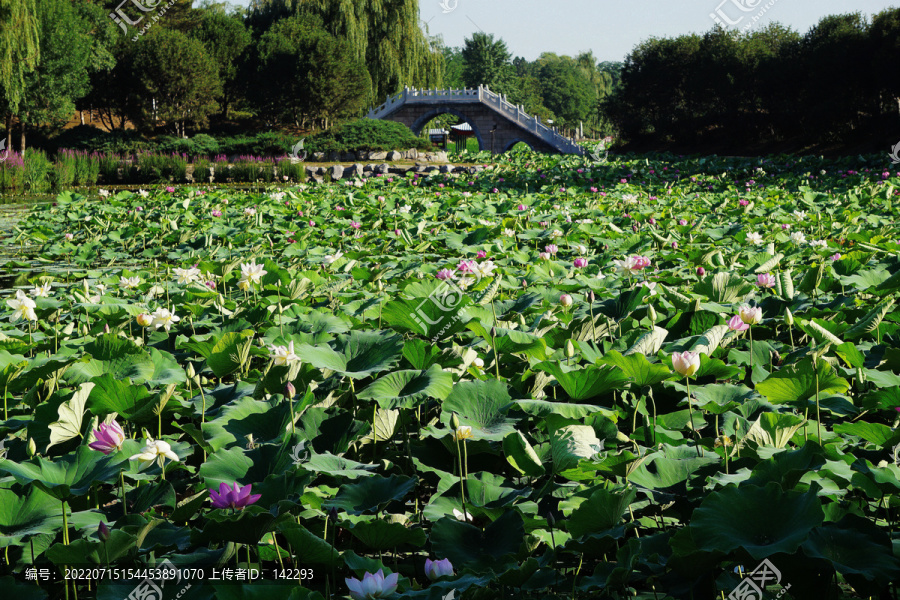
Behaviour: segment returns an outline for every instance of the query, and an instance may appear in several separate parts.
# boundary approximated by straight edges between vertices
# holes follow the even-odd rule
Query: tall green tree
[[[223,87],[222,116],[227,119],[229,105],[239,88],[237,77],[241,60],[251,42],[251,35],[241,19],[235,15],[230,15],[213,7],[198,11],[201,15],[198,26],[190,30],[190,35],[202,42],[208,54],[218,66],[218,74]]]
[[[11,147],[12,141],[11,123],[13,114],[17,112],[25,90],[25,75],[30,72],[37,66],[40,54],[37,11],[35,5],[35,0],[0,0],[0,109],[5,112],[7,148]]]
[[[207,53],[202,43],[178,31],[162,28],[154,28],[136,43],[137,47],[132,67],[140,84],[139,96],[143,98],[136,120],[145,127],[154,127],[164,124],[176,134],[183,137],[187,126],[206,126],[209,118],[219,107],[216,101],[223,93],[216,63]]]
[[[552,56],[543,61],[540,70],[540,79],[543,92],[543,104],[556,114],[561,125],[573,128],[578,127],[581,122],[589,119],[592,115],[596,94],[596,90],[589,77],[577,62],[568,57],[560,57]]]
[[[462,53],[464,63],[463,72],[463,79],[467,87],[474,88],[483,84],[488,86],[494,92],[506,94],[513,98],[518,98],[518,87],[516,83],[515,70],[511,61],[511,55],[503,39],[495,39],[493,35],[480,32],[475,32],[471,38],[467,38]]]

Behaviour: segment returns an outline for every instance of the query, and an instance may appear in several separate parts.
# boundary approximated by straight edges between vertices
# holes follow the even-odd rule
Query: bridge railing
[[[491,91],[485,85],[474,89],[470,89],[420,90],[407,88],[403,91],[387,98],[385,103],[370,110],[367,116],[372,119],[379,119],[393,112],[401,106],[408,103],[430,103],[435,101],[469,103],[476,99],[480,102],[487,105],[552,146],[568,153],[583,154],[583,148],[570,139],[560,134],[541,122],[539,117],[528,115],[521,107],[508,102],[505,96]]]

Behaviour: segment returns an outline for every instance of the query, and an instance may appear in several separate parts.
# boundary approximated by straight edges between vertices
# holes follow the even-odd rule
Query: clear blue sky
[[[650,37],[669,37],[689,33],[700,33],[709,30],[714,24],[710,14],[720,7],[725,16],[733,21],[743,18],[734,28],[744,27],[754,15],[765,9],[755,28],[775,20],[803,34],[823,16],[859,11],[870,16],[887,8],[900,6],[899,1],[873,0],[776,0],[770,8],[764,9],[773,0],[723,0],[689,0],[419,0],[421,17],[431,35],[441,35],[448,46],[463,46],[465,38],[480,30],[504,39],[512,55],[534,60],[543,52],[572,55],[591,49],[598,60],[620,61],[641,41]],[[755,10],[742,13],[732,2]],[[231,0],[232,4],[247,5],[250,0]],[[453,10],[444,14],[441,3]]]

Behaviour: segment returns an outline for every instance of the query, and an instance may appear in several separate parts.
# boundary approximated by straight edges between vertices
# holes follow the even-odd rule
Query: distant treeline
[[[625,140],[633,144],[682,145],[722,144],[737,151],[748,146],[792,141],[797,148],[852,143],[867,140],[880,147],[886,141],[900,139],[900,11],[892,8],[869,19],[859,13],[825,17],[804,35],[777,24],[746,34],[718,28],[703,35],[685,35],[672,39],[650,39],[637,46],[626,59],[618,88],[604,103],[605,112]]]

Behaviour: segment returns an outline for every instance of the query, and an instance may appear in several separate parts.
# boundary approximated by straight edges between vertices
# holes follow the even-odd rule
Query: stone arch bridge
[[[426,90],[406,89],[397,95],[388,97],[385,103],[370,110],[367,116],[372,119],[384,119],[402,123],[408,127],[417,135],[430,120],[442,114],[455,115],[471,126],[481,150],[504,152],[510,149],[519,142],[523,142],[536,151],[554,153],[583,154],[584,150],[572,140],[558,133],[535,117],[524,112],[521,107],[507,102],[505,96],[492,92],[486,86],[480,86],[476,89],[451,90]]]

